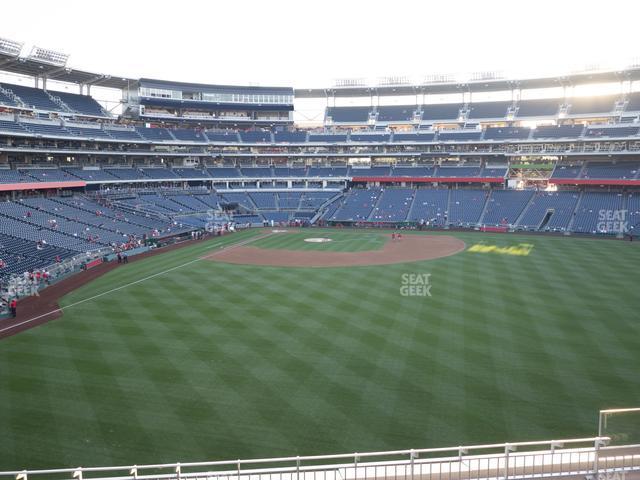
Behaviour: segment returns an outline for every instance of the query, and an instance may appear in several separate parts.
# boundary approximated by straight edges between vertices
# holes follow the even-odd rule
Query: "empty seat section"
[[[190,129],[174,129],[170,132],[177,140],[184,141],[193,142],[206,143],[207,141],[204,136],[202,132],[196,130]]]
[[[57,97],[69,107],[76,112],[83,115],[104,117],[108,116],[97,101],[90,96],[70,93],[66,92],[49,91],[49,94],[54,97]]]
[[[450,207],[448,214],[448,223],[453,225],[462,226],[472,226],[477,225],[484,208],[488,194],[488,191],[478,190],[467,190],[458,189],[451,190]]]
[[[367,220],[377,202],[381,192],[381,188],[371,188],[367,189],[354,189],[348,192],[344,197],[340,206],[328,220],[337,221],[355,222]]]
[[[350,141],[355,142],[388,142],[390,139],[390,134],[362,134],[352,133],[350,136]]]
[[[578,192],[536,192],[522,217],[518,223],[519,227],[530,230],[537,230],[541,228],[544,221],[546,220],[543,230],[548,231],[566,231],[571,220],[579,197]]]
[[[434,141],[435,137],[435,132],[420,133],[416,132],[417,133],[393,133],[393,142],[430,142]]]
[[[239,143],[238,132],[226,132],[206,131],[205,134],[209,141],[215,143],[219,142],[226,143]]]
[[[301,132],[303,131],[296,132],[282,131],[278,131],[274,133],[275,142],[278,143],[280,142],[285,143],[302,143],[306,142],[307,136],[307,132]]]
[[[561,126],[539,126],[534,130],[533,137],[536,138],[576,138],[582,135],[584,129],[584,125],[563,125]]]
[[[162,168],[156,167],[158,168],[142,168],[140,169],[144,175],[150,179],[160,180],[161,179],[171,180],[174,179],[179,178],[177,174],[170,169],[166,168]]]
[[[308,140],[309,142],[326,143],[342,143],[346,142],[347,138],[347,134],[316,134],[310,133]]]
[[[247,143],[271,143],[272,141],[271,132],[265,131],[247,131],[245,132],[241,132],[240,135],[242,142]]]
[[[609,128],[598,127],[588,128],[585,134],[586,137],[593,138],[612,138],[619,137],[636,136],[638,135],[639,127],[633,126],[623,126],[619,127],[607,127]]]
[[[583,114],[610,114],[613,110],[615,101],[620,97],[614,96],[602,96],[596,97],[591,96],[587,97],[574,97],[565,101],[570,105],[569,112],[572,115]]]
[[[446,120],[457,121],[459,117],[459,113],[463,105],[459,103],[453,104],[426,104],[421,106],[422,114],[422,121],[429,121]]]
[[[421,223],[433,226],[443,226],[446,224],[448,205],[449,191],[446,189],[417,189],[413,203],[407,219],[408,221]]]
[[[590,162],[586,164],[581,176],[581,178],[588,179],[612,179],[631,180],[637,178],[640,165],[640,162],[630,161],[623,161],[616,163]]]
[[[117,168],[109,169],[105,168],[104,171],[110,174],[116,178],[123,180],[143,180],[148,179],[141,170],[134,168]]]
[[[481,168],[480,164],[473,166],[441,166],[437,168],[436,173],[437,177],[461,178],[472,177],[476,177],[480,176]]]
[[[618,193],[584,192],[575,213],[575,219],[571,229],[576,232],[593,234],[598,233],[609,233],[613,234],[619,232],[608,230],[615,225],[610,225],[602,220],[602,212],[618,212],[622,210],[623,200],[623,195]]]
[[[387,123],[387,122],[406,123],[412,121],[417,107],[416,105],[396,105],[392,106],[377,106],[377,121]]]
[[[415,189],[397,188],[390,188],[382,191],[382,195],[370,215],[369,220],[375,222],[403,222],[407,220],[407,216],[411,208],[415,193]]]
[[[369,117],[372,107],[368,106],[361,106],[359,107],[328,107],[326,111],[326,116],[331,119],[334,123],[368,123]]]
[[[484,218],[482,223],[486,225],[501,226],[514,225],[532,197],[533,191],[501,190],[494,190],[489,198]]]
[[[438,133],[438,140],[443,141],[469,141],[480,140],[482,133],[481,131],[470,130],[472,131],[442,131]]]
[[[534,99],[530,100],[519,100],[516,115],[518,117],[551,117],[557,115],[561,104],[564,101],[561,99]]]
[[[507,111],[514,103],[510,101],[499,101],[497,102],[492,102],[474,103],[470,105],[468,117],[472,119],[501,119],[506,117]]]
[[[173,168],[174,173],[176,173],[179,177],[184,178],[201,178],[205,179],[210,178],[208,172],[195,168],[181,168],[175,167],[177,168]]]
[[[531,133],[531,129],[526,127],[489,127],[485,129],[484,138],[486,140],[501,140],[516,139],[523,140],[528,139]]]
[[[136,129],[139,135],[143,138],[150,141],[174,141],[174,139],[166,128],[155,128],[137,127]]]
[[[22,100],[25,105],[30,108],[49,111],[62,111],[61,107],[52,101],[45,91],[40,89],[12,84],[1,84],[2,88],[10,91]]]
[[[118,140],[143,141],[143,139],[140,135],[136,130],[122,129],[105,129],[105,132],[111,137]]]
[[[215,178],[234,178],[242,176],[239,171],[236,167],[212,167],[207,169],[208,173]]]

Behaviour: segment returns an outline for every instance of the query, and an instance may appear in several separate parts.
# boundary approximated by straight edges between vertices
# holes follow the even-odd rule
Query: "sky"
[[[193,82],[292,86],[297,88],[330,86],[341,78],[363,78],[373,85],[380,77],[401,76],[417,81],[434,74],[465,75],[470,72],[499,72],[508,77],[560,74],[597,66],[618,68],[640,61],[637,37],[640,0],[532,0],[528,1],[484,0],[390,1],[330,0],[314,1],[270,0],[182,1],[114,0],[99,2],[72,0],[21,0],[4,2],[0,37],[70,53],[69,66],[94,72],[137,78],[144,77]]]

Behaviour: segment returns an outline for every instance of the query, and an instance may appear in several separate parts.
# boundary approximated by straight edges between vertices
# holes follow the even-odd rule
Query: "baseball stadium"
[[[27,39],[0,38],[0,480],[182,480],[506,480],[510,479],[623,480],[640,478],[640,176],[640,64],[513,77],[491,72],[421,77],[343,78],[315,88],[299,82],[292,68],[288,85],[235,84],[189,81],[98,73],[76,65],[60,50],[28,44]],[[82,43],[109,41],[99,35]],[[140,62],[138,76],[152,68]]]

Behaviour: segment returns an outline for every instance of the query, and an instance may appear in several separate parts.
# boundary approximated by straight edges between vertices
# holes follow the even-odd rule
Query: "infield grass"
[[[534,245],[528,256],[464,252],[445,258],[419,263],[364,267],[310,269],[245,266],[195,260],[218,249],[221,244],[249,238],[259,232],[250,231],[188,247],[118,268],[64,298],[64,306],[178,266],[173,270],[66,309],[63,318],[0,342],[0,470],[45,467],[135,464],[429,447],[595,435],[598,408],[638,406],[640,398],[640,295],[640,248],[633,242],[538,236],[452,233],[471,246],[477,243],[506,247],[526,243]],[[431,297],[402,297],[400,290],[404,273],[431,273]],[[385,240],[376,233],[313,230],[301,233],[312,237],[344,235],[354,245]],[[298,234],[278,234],[254,243],[265,248],[291,248]]]
[[[387,235],[379,232],[363,232],[354,235],[354,231],[326,230],[320,231],[313,229],[298,231],[291,231],[288,233],[279,234],[260,239],[251,244],[253,246],[268,249],[277,249],[344,252],[356,252],[363,251],[380,250],[389,239]],[[326,239],[330,241],[322,242],[305,241],[313,239]]]

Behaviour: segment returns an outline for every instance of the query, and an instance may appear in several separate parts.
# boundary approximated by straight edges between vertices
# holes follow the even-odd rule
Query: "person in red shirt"
[[[17,301],[14,297],[9,304],[12,317],[15,318],[17,314]]]

